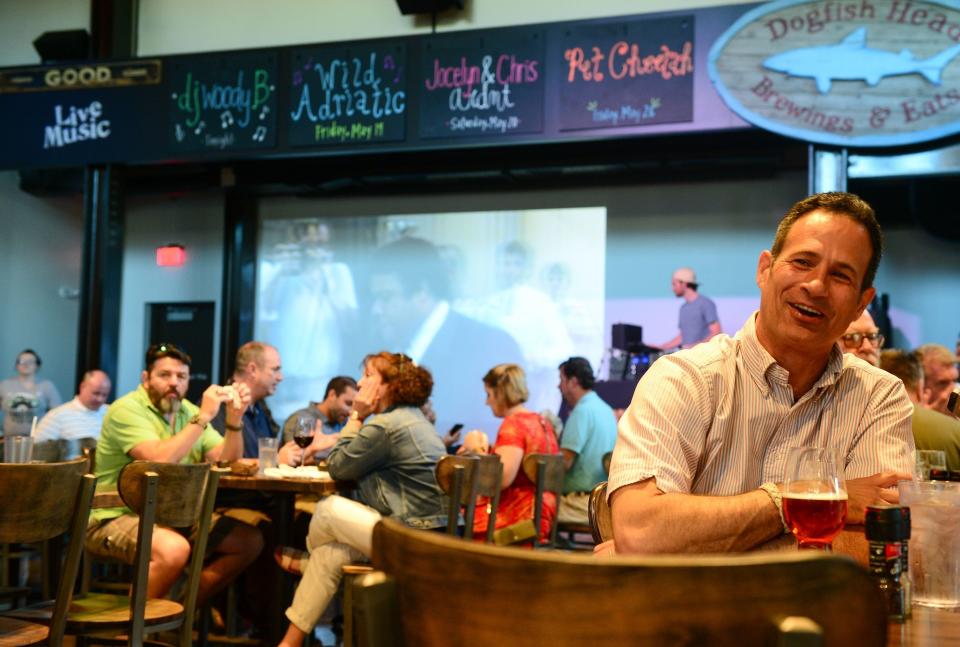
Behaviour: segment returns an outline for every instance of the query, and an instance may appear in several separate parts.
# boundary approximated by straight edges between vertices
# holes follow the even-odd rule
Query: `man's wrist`
[[[784,533],[789,533],[790,529],[785,519],[783,511],[782,493],[776,483],[768,482],[759,486],[759,489],[763,490],[768,496],[776,508],[779,515],[782,528]]]
[[[204,417],[201,413],[197,413],[189,419],[187,424],[193,424],[198,425],[202,428],[205,428],[209,423],[211,419]]]
[[[239,432],[243,430],[242,424],[232,424],[225,420],[224,425],[225,430],[231,432]]]

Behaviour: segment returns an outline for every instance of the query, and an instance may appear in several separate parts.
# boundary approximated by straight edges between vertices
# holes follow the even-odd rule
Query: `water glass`
[[[909,571],[912,582],[912,596],[914,604],[939,608],[960,608],[960,483],[937,481],[900,481],[899,486],[900,504],[910,508],[911,528]]]
[[[33,438],[29,436],[7,436],[6,441],[10,446],[8,457],[8,462],[13,463],[28,463],[32,460]]]
[[[259,471],[260,475],[263,475],[265,470],[271,468],[276,468],[278,465],[278,438],[265,438],[263,437],[258,439]]]
[[[917,450],[916,453],[917,476],[919,480],[949,480],[948,476],[946,460],[946,453],[941,450]]]

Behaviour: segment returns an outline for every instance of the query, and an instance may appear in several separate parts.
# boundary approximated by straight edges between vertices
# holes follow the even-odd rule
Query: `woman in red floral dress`
[[[496,417],[503,418],[492,452],[499,455],[503,465],[502,490],[496,517],[496,528],[500,529],[526,519],[533,519],[536,488],[521,468],[523,457],[533,453],[558,453],[559,449],[555,433],[550,423],[537,413],[528,410],[524,405],[528,397],[524,371],[520,366],[513,364],[500,364],[491,369],[483,378],[487,398],[486,403]],[[551,493],[545,493],[540,533],[541,540],[547,540],[556,512],[556,497]],[[482,496],[478,501],[474,523],[474,536],[481,539],[485,536],[489,515],[488,500]],[[485,452],[488,444],[486,434],[476,429],[465,436],[461,452]]]

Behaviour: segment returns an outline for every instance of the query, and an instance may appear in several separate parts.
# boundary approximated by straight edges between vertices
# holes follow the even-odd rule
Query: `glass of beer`
[[[839,450],[828,448],[790,448],[787,457],[783,489],[783,510],[786,523],[796,537],[800,548],[830,550],[834,538],[843,528],[847,512],[848,498],[843,475],[843,460]]]

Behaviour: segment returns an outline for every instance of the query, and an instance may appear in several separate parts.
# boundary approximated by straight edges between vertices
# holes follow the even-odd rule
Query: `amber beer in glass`
[[[796,537],[800,548],[830,549],[834,538],[843,529],[847,512],[847,493],[845,487],[842,458],[838,450],[823,448],[791,448],[788,454],[783,491],[783,510],[786,523]]]

